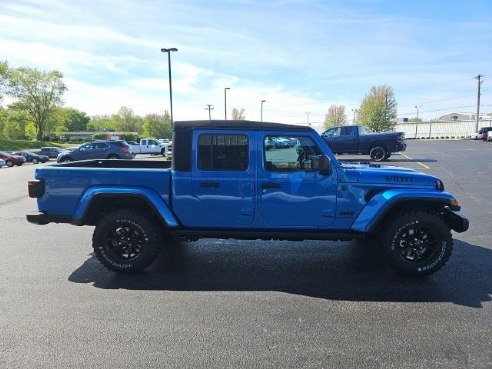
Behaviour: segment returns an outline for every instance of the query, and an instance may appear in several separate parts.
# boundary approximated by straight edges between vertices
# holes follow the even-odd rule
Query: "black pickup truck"
[[[323,132],[321,136],[329,146],[333,153],[338,154],[350,153],[361,154],[369,154],[372,160],[377,162],[384,161],[390,157],[392,153],[406,151],[405,137],[403,132],[367,133],[364,127],[356,125],[333,127]]]

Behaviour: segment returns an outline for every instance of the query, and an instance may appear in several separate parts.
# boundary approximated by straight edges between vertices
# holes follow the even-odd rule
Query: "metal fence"
[[[476,121],[435,122],[405,123],[397,124],[394,131],[404,132],[407,139],[464,139],[469,138],[472,133],[476,132]],[[481,120],[479,123],[478,128],[487,127],[492,126],[492,120]]]

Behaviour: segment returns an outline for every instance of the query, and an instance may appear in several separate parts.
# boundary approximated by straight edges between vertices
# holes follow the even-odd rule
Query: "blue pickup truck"
[[[328,145],[334,154],[366,154],[370,155],[371,159],[376,162],[386,161],[390,157],[392,153],[406,151],[406,145],[404,132],[394,132],[368,133],[363,126],[353,125],[333,127],[326,130],[321,135]]]
[[[35,178],[27,183],[30,197],[37,198],[38,212],[26,215],[29,222],[42,225],[52,222],[94,226],[93,247],[96,257],[108,268],[116,272],[129,273],[142,271],[153,263],[162,247],[172,238],[195,240],[202,238],[271,239],[294,240],[370,240],[373,247],[379,248],[387,261],[400,275],[425,276],[438,271],[448,260],[453,249],[451,230],[462,233],[468,229],[468,220],[459,214],[460,208],[456,199],[446,191],[440,179],[414,170],[373,164],[341,164],[335,157],[324,140],[310,127],[250,121],[187,121],[175,123],[173,134],[174,155],[171,168],[167,161],[97,160],[58,164],[35,169]],[[266,150],[266,142],[286,139],[296,144]]]

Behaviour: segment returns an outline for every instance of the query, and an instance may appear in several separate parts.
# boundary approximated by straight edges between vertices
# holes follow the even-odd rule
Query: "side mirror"
[[[319,171],[321,175],[329,175],[331,171],[331,161],[329,157],[325,155],[321,155],[318,157],[319,163]]]

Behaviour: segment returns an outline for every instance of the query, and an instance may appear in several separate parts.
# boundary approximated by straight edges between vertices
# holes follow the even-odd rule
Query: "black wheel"
[[[33,165],[34,164],[38,164],[38,159],[34,158],[32,160]]]
[[[141,213],[130,210],[115,210],[102,218],[96,226],[93,236],[93,248],[97,257],[105,266],[111,270],[122,273],[133,273],[142,271],[152,263],[156,258],[161,248],[161,240],[160,233],[157,229],[157,225],[150,219]]]
[[[9,167],[13,167],[14,165],[13,161],[11,160],[6,160],[6,165]]]
[[[65,163],[70,162],[73,160],[69,157],[66,157],[62,159],[61,162]]]
[[[373,161],[377,162],[384,161],[386,158],[387,153],[386,149],[382,146],[374,146],[370,151],[370,156]]]
[[[119,159],[119,156],[115,154],[112,154],[108,156],[108,159]]]
[[[382,237],[380,246],[385,257],[389,264],[395,269],[397,273],[402,275],[423,277],[433,274],[443,267],[450,257],[452,252],[453,244],[450,229],[443,219],[436,213],[421,211],[413,211],[401,215],[395,219],[386,227]]]

